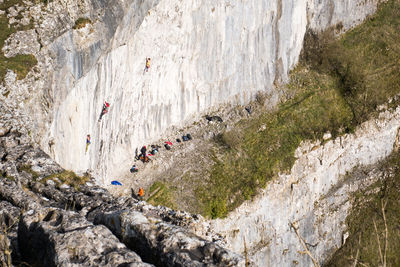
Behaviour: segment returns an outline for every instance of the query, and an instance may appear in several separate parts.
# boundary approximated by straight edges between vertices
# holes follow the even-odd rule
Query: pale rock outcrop
[[[20,247],[24,256],[33,259],[39,264],[46,266],[64,266],[71,265],[98,266],[118,266],[123,264],[123,266],[153,266],[142,262],[139,256],[125,247],[107,228],[101,225],[96,226],[82,218],[74,212],[51,208],[37,210],[28,210],[21,218],[18,230],[18,237],[21,244],[25,244]]]
[[[244,254],[244,242],[246,242],[249,257],[259,266],[290,266],[296,262],[300,266],[312,266],[311,259],[305,254],[300,252],[304,250],[300,243],[298,238],[289,224],[293,223],[298,229],[299,233],[308,244],[308,248],[316,259],[322,263],[338,248],[342,245],[343,235],[346,231],[345,221],[351,207],[351,194],[361,188],[365,188],[378,179],[378,175],[370,175],[361,179],[345,179],[345,175],[355,167],[373,164],[386,157],[393,151],[400,124],[400,107],[395,110],[382,112],[378,118],[363,123],[355,132],[326,142],[325,144],[308,142],[301,145],[296,151],[295,155],[297,159],[289,174],[282,174],[272,181],[268,185],[254,201],[246,202],[234,211],[225,219],[217,219],[211,223],[211,229],[223,236],[227,247],[238,253]]]
[[[5,56],[8,57],[13,57],[19,54],[37,54],[40,49],[40,45],[37,40],[37,36],[36,31],[32,29],[27,31],[18,31],[11,36],[3,47],[2,49]]]
[[[106,225],[110,229],[125,243],[131,248],[143,255],[145,260],[153,263],[158,266],[243,266],[245,263],[242,257],[222,248],[214,243],[200,238],[184,229],[180,227],[172,225],[154,217],[146,217],[140,212],[129,210],[118,210],[114,207],[111,211],[106,212],[94,211],[95,215],[94,222]]]

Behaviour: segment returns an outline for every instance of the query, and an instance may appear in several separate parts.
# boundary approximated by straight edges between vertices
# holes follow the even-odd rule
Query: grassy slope
[[[318,47],[311,46],[304,52],[302,63],[292,74],[287,90],[295,96],[280,106],[276,112],[269,114],[263,114],[256,118],[240,122],[234,130],[224,133],[218,141],[224,152],[214,158],[215,164],[210,173],[208,183],[197,188],[197,196],[203,215],[214,217],[222,217],[246,200],[256,195],[258,189],[265,186],[279,171],[289,171],[294,161],[294,152],[302,140],[320,138],[325,132],[329,131],[336,135],[349,131],[375,113],[377,105],[384,103],[400,91],[400,1],[390,1],[386,4],[381,5],[376,15],[360,26],[342,36],[340,40],[329,41],[329,34],[321,35],[323,39],[317,39]],[[259,131],[264,125],[267,129]]]
[[[340,267],[353,266],[357,256],[358,266],[379,266],[381,263],[379,252],[379,246],[381,246],[382,257],[384,254],[385,241],[385,225],[382,210],[382,203],[386,203],[385,214],[387,222],[388,230],[386,266],[400,266],[400,172],[400,153],[393,153],[390,157],[378,166],[382,173],[379,181],[363,192],[358,192],[355,196],[352,214],[346,219],[350,234],[344,246],[337,251],[325,266]],[[374,221],[377,227],[375,231]],[[379,236],[379,244],[376,237]]]
[[[305,69],[296,70],[292,77],[298,81],[300,85],[292,83],[291,86],[296,86],[296,90],[301,90],[294,98],[281,105],[276,113],[270,114],[263,114],[257,118],[241,123],[234,130],[224,133],[220,141],[227,144],[226,152],[221,158],[215,158],[215,164],[211,172],[209,183],[206,187],[199,189],[198,195],[204,204],[204,213],[213,217],[223,216],[228,212],[256,194],[259,187],[264,187],[269,180],[280,171],[289,170],[295,161],[294,152],[302,140],[321,138],[326,131],[336,132],[340,128],[344,129],[351,125],[352,117],[351,111],[335,88],[338,82],[327,75],[321,75],[316,72]]]
[[[174,188],[171,186],[161,182],[156,182],[150,187],[149,192],[149,196],[147,200],[150,204],[154,205],[158,205],[162,202],[164,206],[167,206],[173,209],[176,209],[177,207],[173,196],[174,192]]]
[[[27,74],[31,68],[37,64],[36,58],[32,55],[18,55],[14,57],[10,58],[5,57],[2,51],[0,53],[0,82],[4,79],[5,74],[7,73],[7,69],[12,69],[17,75],[17,79],[23,79]],[[6,13],[0,16],[0,48],[2,48],[6,39],[13,33],[19,30],[27,30],[33,26],[31,25],[23,27],[17,27],[14,23],[13,25],[9,25],[7,16],[7,9],[17,4],[23,5],[23,0],[4,0],[4,2],[0,4],[0,10],[6,11]]]

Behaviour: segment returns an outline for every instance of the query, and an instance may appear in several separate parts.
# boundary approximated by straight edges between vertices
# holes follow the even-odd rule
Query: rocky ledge
[[[121,198],[112,197],[106,190],[96,185],[88,178],[71,175],[68,180],[65,176],[65,171],[42,151],[31,143],[29,136],[23,131],[23,127],[17,126],[9,121],[0,124],[0,168],[2,176],[0,180],[0,222],[2,230],[0,236],[0,261],[9,266],[25,263],[34,266],[193,266],[245,266],[244,258],[214,243],[211,235],[206,239],[197,236],[195,232],[207,233],[207,224],[202,217],[162,207],[154,207],[142,201],[127,197]]]

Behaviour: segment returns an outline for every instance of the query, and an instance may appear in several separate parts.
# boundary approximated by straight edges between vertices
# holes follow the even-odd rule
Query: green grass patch
[[[377,168],[382,171],[380,180],[365,190],[356,193],[352,210],[347,219],[348,230],[350,235],[344,246],[335,253],[325,266],[353,266],[358,253],[358,258],[359,266],[383,266],[380,259],[379,248],[380,244],[382,255],[384,255],[385,233],[385,226],[382,209],[382,203],[387,203],[384,210],[387,223],[388,236],[387,240],[388,244],[387,249],[386,266],[400,266],[400,224],[400,157],[400,153],[393,153],[385,162],[381,163]],[[377,227],[375,231],[374,221]],[[379,244],[376,238],[379,237]]]
[[[7,73],[7,69],[10,69],[14,71],[17,75],[17,79],[22,79],[26,77],[31,68],[37,64],[37,61],[34,55],[17,55],[14,57],[10,58],[2,57],[0,54],[0,80],[4,79],[4,77]]]
[[[347,33],[339,39],[334,39],[329,32],[317,36],[310,34],[306,42],[309,46],[304,50],[302,64],[291,73],[291,81],[287,87],[287,94],[292,96],[289,100],[279,106],[277,111],[239,122],[233,130],[224,133],[216,139],[220,149],[213,159],[215,163],[209,173],[209,180],[196,188],[196,195],[204,215],[213,218],[226,216],[228,212],[239,206],[242,202],[255,196],[259,188],[264,188],[269,181],[280,172],[289,171],[295,161],[294,152],[303,140],[320,140],[325,132],[331,132],[334,137],[353,130],[358,125],[377,113],[376,108],[400,92],[400,1],[390,1],[379,6],[378,13],[363,24]]]
[[[149,196],[147,200],[150,204],[155,205],[163,205],[173,209],[176,209],[177,205],[176,205],[174,197],[174,193],[175,189],[171,186],[167,184],[157,181],[149,188]]]
[[[32,55],[18,55],[14,57],[10,58],[6,58],[2,52],[0,52],[0,81],[3,81],[8,69],[13,70],[17,75],[17,79],[21,79],[25,78],[30,69],[37,64],[36,58]],[[24,5],[22,0],[5,0],[0,6],[0,10],[6,11],[6,13],[0,16],[0,48],[2,48],[6,39],[13,33],[20,30],[27,30],[33,28],[33,24],[32,23],[27,26],[18,27],[14,24],[10,26],[7,16],[7,9],[18,4],[22,6]]]
[[[90,24],[92,23],[90,19],[86,18],[78,18],[75,22],[75,26],[74,24],[73,29],[80,29],[86,26],[86,24],[90,23]]]

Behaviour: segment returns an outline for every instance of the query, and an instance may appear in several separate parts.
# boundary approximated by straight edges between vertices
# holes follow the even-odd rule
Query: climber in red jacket
[[[99,121],[101,121],[103,115],[105,115],[108,111],[109,106],[110,108],[110,104],[105,101],[105,103],[103,105],[102,111],[100,117],[99,116]]]

